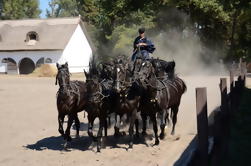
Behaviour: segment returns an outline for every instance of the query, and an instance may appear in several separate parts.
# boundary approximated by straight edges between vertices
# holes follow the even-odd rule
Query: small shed
[[[12,20],[6,20],[0,21],[0,73],[6,73],[29,74],[37,67],[42,64],[52,64],[68,62],[70,73],[83,72],[83,69],[88,70],[89,62],[95,49],[92,43],[85,27],[86,23],[83,22],[79,16],[74,18],[62,18],[40,19]]]

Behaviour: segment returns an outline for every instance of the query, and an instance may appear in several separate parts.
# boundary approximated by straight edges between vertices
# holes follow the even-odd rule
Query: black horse
[[[170,79],[174,78],[175,66],[175,62],[173,61],[167,61],[160,59],[156,58],[158,59],[151,59],[151,62],[155,70],[155,72],[156,76],[160,79],[164,79],[168,77],[168,79]]]
[[[155,69],[150,61],[143,61],[140,63],[136,63],[141,65],[137,67],[139,71],[138,72],[138,77],[140,84],[143,89],[143,95],[141,99],[140,110],[141,108],[141,113],[143,124],[143,135],[146,131],[146,119],[148,115],[153,123],[153,127],[155,135],[155,145],[159,144],[158,135],[158,131],[156,117],[156,113],[159,112],[161,116],[161,123],[160,128],[161,126],[161,130],[160,139],[164,138],[164,134],[165,122],[166,114],[168,109],[171,108],[172,114],[172,118],[173,126],[171,134],[173,135],[175,132],[175,126],[177,119],[177,115],[180,102],[182,94],[186,91],[186,86],[184,82],[180,78],[176,77],[171,80],[170,79],[160,80],[156,77],[155,73]]]
[[[130,66],[122,61],[118,60],[115,64],[115,82],[114,86],[116,93],[116,99],[114,103],[115,104],[115,108],[116,118],[115,117],[116,123],[114,128],[115,130],[115,136],[120,136],[121,134],[119,131],[121,121],[120,121],[122,116],[125,115],[130,119],[129,134],[130,138],[129,143],[129,148],[133,148],[133,134],[134,133],[133,128],[135,123],[136,131],[136,135],[139,136],[138,125],[138,121],[137,114],[139,110],[139,106],[140,96],[141,94],[138,87],[136,86],[138,85],[133,82],[131,82],[131,77],[130,79],[131,73],[129,68],[127,67]]]
[[[93,141],[97,141],[97,152],[100,152],[101,146],[101,141],[103,129],[105,129],[105,136],[107,136],[107,123],[106,119],[113,111],[114,113],[114,106],[113,102],[116,100],[116,96],[114,91],[109,87],[113,87],[111,85],[107,84],[105,84],[107,80],[105,79],[100,79],[100,75],[99,74],[97,75],[90,73],[85,72],[86,79],[87,93],[88,102],[85,110],[87,111],[88,115],[88,135],[93,138]],[[96,137],[93,136],[93,132],[92,131],[93,127],[93,123],[96,118],[99,118],[99,129]]]
[[[85,82],[81,81],[70,81],[70,73],[68,69],[68,63],[61,65],[60,66],[57,62],[57,66],[58,72],[56,76],[56,80],[55,84],[59,83],[59,89],[57,93],[57,99],[58,119],[59,127],[58,131],[64,138],[66,141],[65,148],[68,142],[71,141],[70,131],[73,121],[75,121],[76,128],[77,132],[76,135],[79,136],[79,134],[80,122],[78,118],[77,113],[84,110],[86,105],[87,98],[86,93],[87,91]],[[68,116],[68,121],[67,128],[65,132],[64,131],[63,127],[64,119],[67,114]]]

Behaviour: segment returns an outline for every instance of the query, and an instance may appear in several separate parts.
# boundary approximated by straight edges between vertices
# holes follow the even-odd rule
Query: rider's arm
[[[138,46],[147,46],[147,43],[140,43],[138,44],[136,45]]]

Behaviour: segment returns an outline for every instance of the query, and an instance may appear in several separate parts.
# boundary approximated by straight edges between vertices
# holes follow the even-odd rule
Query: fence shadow
[[[197,139],[198,135],[196,134],[185,150],[183,152],[180,157],[174,164],[174,166],[197,166],[198,164],[198,162],[194,156],[197,155],[198,152],[196,152],[197,146]],[[220,106],[218,106],[211,112],[208,118],[209,132],[209,137],[213,135],[214,125],[213,127],[214,121],[215,112],[220,111]]]

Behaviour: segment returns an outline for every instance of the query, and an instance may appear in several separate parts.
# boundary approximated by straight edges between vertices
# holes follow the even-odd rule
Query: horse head
[[[68,67],[68,63],[66,62],[65,64],[61,65],[57,63],[57,65],[56,63],[58,71],[56,76],[56,80],[55,84],[57,85],[58,82],[61,89],[62,88],[67,88],[67,87],[70,83],[70,73]]]
[[[99,63],[100,78],[101,79],[105,79],[112,80],[114,78],[114,74],[113,70],[114,72],[114,67],[113,63],[101,63],[100,65]]]
[[[158,77],[163,77],[165,74],[165,70],[163,70],[163,68],[161,64],[159,59],[158,58],[156,59],[152,59],[151,62],[155,70],[155,75]]]
[[[123,61],[119,61],[115,63],[114,72],[114,88],[117,93],[120,93],[121,90],[126,88],[130,82],[130,74],[128,66],[129,66],[128,64],[124,63],[121,62]]]
[[[99,82],[99,79],[98,75],[92,74],[85,71],[84,71],[86,79],[87,96],[89,103],[95,104],[99,103],[102,99],[102,88]]]
[[[141,86],[145,89],[148,87],[149,83],[149,82],[152,78],[156,78],[155,73],[154,67],[153,67],[151,62],[148,60],[144,60],[146,61],[142,61],[140,68],[139,74],[138,75],[138,79]]]

